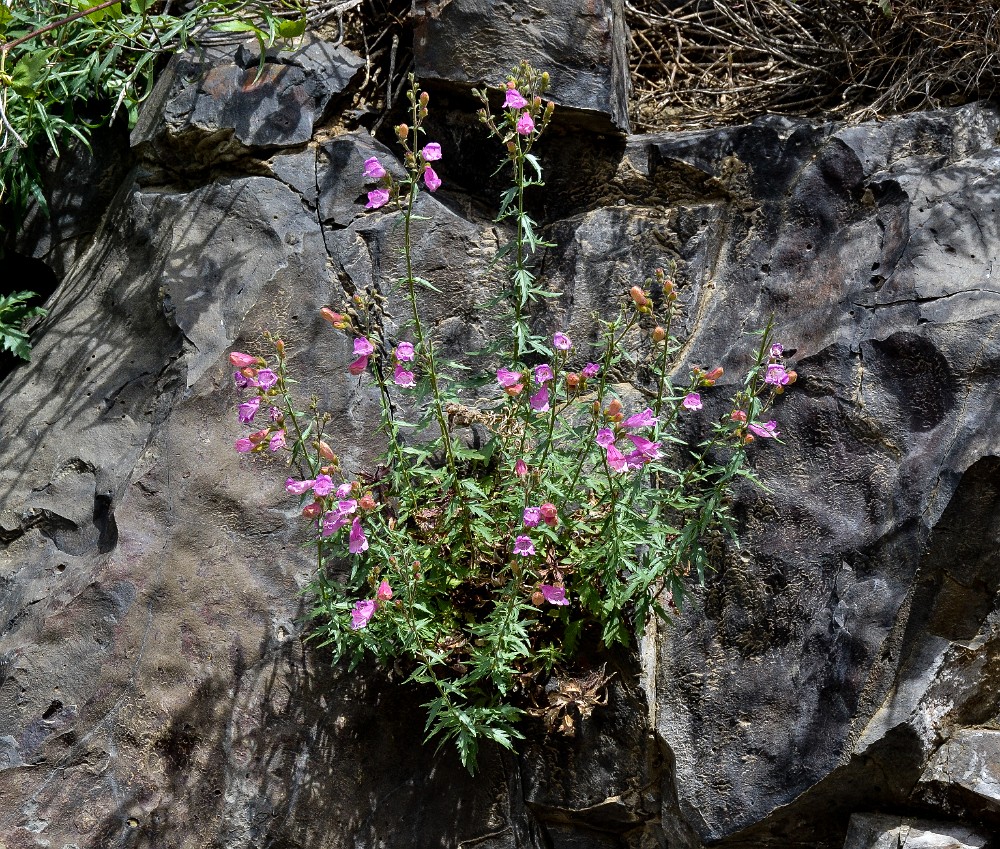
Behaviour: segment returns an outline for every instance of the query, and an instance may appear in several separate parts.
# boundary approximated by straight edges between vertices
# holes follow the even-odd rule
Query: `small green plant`
[[[32,318],[47,315],[47,310],[38,306],[28,306],[28,302],[38,296],[34,292],[23,291],[0,297],[0,341],[2,341],[2,349],[26,361],[30,359],[30,348],[28,335],[24,330],[25,323]]]
[[[639,285],[623,284],[621,301],[608,318],[595,317],[596,345],[578,345],[563,331],[537,336],[528,329],[544,318],[543,290],[532,272],[531,257],[541,242],[524,210],[524,191],[541,184],[542,167],[532,150],[554,110],[541,99],[549,79],[523,64],[500,93],[483,92],[482,122],[505,150],[501,168],[513,170],[513,187],[502,196],[500,220],[513,219],[512,242],[503,252],[510,274],[510,334],[494,357],[496,382],[468,379],[461,364],[443,364],[438,343],[421,316],[422,291],[435,288],[412,265],[411,240],[419,194],[440,188],[441,145],[423,138],[429,97],[411,82],[409,123],[396,127],[406,176],[395,178],[375,156],[365,161],[365,175],[378,185],[369,192],[367,208],[401,210],[404,273],[396,282],[410,313],[400,338],[389,339],[382,330],[386,299],[379,290],[357,295],[338,311],[323,307],[322,316],[351,339],[355,358],[345,367],[378,388],[385,452],[367,469],[346,468],[328,444],[327,423],[316,399],[303,411],[293,397],[284,342],[273,338],[273,356],[232,352],[236,385],[246,394],[238,406],[239,421],[257,428],[236,442],[237,452],[260,454],[285,451],[294,471],[285,484],[313,529],[316,638],[353,667],[368,655],[428,689],[426,736],[453,743],[466,767],[473,772],[481,740],[513,748],[525,713],[543,717],[549,729],[567,732],[600,701],[604,651],[616,645],[634,646],[651,616],[667,619],[682,599],[686,580],[705,577],[712,547],[733,531],[727,507],[734,482],[753,477],[746,458],[749,444],[778,437],[777,425],[764,414],[795,377],[766,328],[759,336],[745,376],[722,415],[692,452],[681,423],[702,409],[702,394],[722,377],[722,368],[692,368],[675,384],[680,287],[663,268]],[[574,687],[545,691],[554,672]]]

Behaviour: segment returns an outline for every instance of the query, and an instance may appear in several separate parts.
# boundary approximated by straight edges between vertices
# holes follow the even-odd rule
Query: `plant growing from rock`
[[[500,219],[514,219],[512,242],[504,252],[510,272],[511,331],[490,392],[443,364],[437,339],[421,317],[421,290],[434,287],[413,268],[411,242],[418,194],[440,188],[441,145],[424,137],[429,97],[411,84],[409,122],[396,127],[406,176],[394,178],[375,156],[365,162],[369,210],[399,209],[403,234],[403,275],[396,281],[410,312],[400,338],[390,339],[381,331],[384,297],[356,295],[346,308],[321,310],[324,318],[351,338],[355,358],[345,368],[378,387],[385,450],[369,469],[345,468],[329,445],[317,402],[301,411],[294,400],[284,342],[276,339],[270,359],[235,351],[230,357],[240,391],[239,420],[255,429],[235,443],[239,453],[286,453],[294,471],[285,483],[312,529],[317,568],[313,584],[317,639],[354,667],[368,655],[428,689],[426,737],[454,743],[464,765],[473,772],[482,739],[510,748],[521,735],[516,723],[528,712],[543,717],[549,727],[568,731],[601,700],[603,651],[616,645],[633,646],[651,617],[670,618],[690,575],[702,579],[709,564],[708,543],[733,530],[726,506],[735,481],[753,477],[747,462],[748,445],[779,436],[776,423],[765,416],[773,401],[795,378],[766,329],[726,413],[693,452],[680,434],[683,418],[700,415],[702,396],[722,376],[722,368],[689,370],[682,383],[674,383],[678,288],[664,269],[626,291],[611,318],[595,319],[599,343],[585,350],[563,331],[540,337],[529,332],[545,293],[533,275],[530,257],[541,243],[524,208],[524,191],[541,183],[541,167],[531,150],[553,114],[542,98],[549,78],[523,65],[512,74],[495,112],[485,91],[482,122],[502,144],[514,184],[502,197]],[[632,388],[612,381],[614,375],[635,374],[640,364],[650,380]],[[571,685],[545,693],[550,677],[575,672]],[[403,407],[420,410],[414,422],[402,416]]]

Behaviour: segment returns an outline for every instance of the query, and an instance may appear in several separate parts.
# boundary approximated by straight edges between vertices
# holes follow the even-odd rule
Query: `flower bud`
[[[797,379],[797,373],[793,370],[791,370],[786,372],[788,379],[787,385],[791,385],[795,383]]]
[[[666,337],[666,332],[663,327],[658,325],[654,329],[651,335],[652,341],[655,343],[660,343],[664,341]]]
[[[631,288],[629,294],[636,306],[641,307],[645,306],[647,302],[646,295],[640,286],[636,285]]]
[[[359,506],[362,510],[369,511],[375,509],[376,503],[373,497],[370,493],[366,493],[358,502]]]
[[[550,80],[550,74],[546,71],[541,74],[540,80],[543,87],[548,87]]]
[[[747,433],[743,438],[743,444],[751,444],[754,440],[754,435]]]
[[[579,386],[581,379],[578,373],[568,372],[565,376],[566,385],[571,389],[575,389]]]
[[[404,142],[408,139],[409,129],[408,124],[402,123],[396,127],[396,133],[399,140]]]
[[[280,356],[283,356],[285,352],[285,344],[280,338],[275,340],[274,344],[277,351]]]
[[[544,603],[544,595],[540,590],[536,590],[531,597],[531,603],[536,606],[542,606]]]
[[[745,423],[747,420],[747,412],[740,410],[735,410],[730,414],[730,419],[735,422]]]
[[[519,395],[523,390],[524,386],[520,383],[511,386],[505,387],[505,392],[511,397],[515,397]]]
[[[247,367],[242,369],[240,373],[245,377],[252,380],[257,376],[258,370],[254,368]]]
[[[317,444],[317,449],[320,456],[329,461],[336,461],[337,458],[330,446],[320,439]]]
[[[250,433],[247,438],[255,445],[264,441],[268,436],[268,429],[261,430]]]
[[[547,101],[544,112],[544,118],[546,121],[550,119],[553,113],[554,113],[555,105],[552,101]]]
[[[705,380],[717,381],[724,373],[724,368],[720,366],[715,368],[706,374],[705,375]]]
[[[547,502],[540,506],[540,511],[543,521],[550,527],[555,527],[558,522],[558,514],[557,509],[554,504]]]
[[[528,468],[523,459],[518,459],[515,464],[514,471],[517,478],[524,478],[528,473]]]
[[[245,368],[256,364],[260,359],[245,353],[235,351],[230,353],[229,358],[231,364],[238,368]]]
[[[429,102],[429,94],[425,91],[421,91],[419,97],[419,102],[422,107],[426,107]]]
[[[320,311],[321,317],[335,327],[339,329],[341,324],[345,321],[346,317],[342,314],[338,313],[327,307],[323,307]]]
[[[323,507],[322,503],[318,501],[314,501],[303,508],[302,513],[303,516],[310,519],[317,518],[323,511]]]
[[[539,95],[535,95],[532,100],[533,108],[537,109],[541,108],[542,104],[542,99]]]
[[[609,420],[616,421],[623,419],[623,404],[617,399],[612,399],[606,409],[606,416]]]

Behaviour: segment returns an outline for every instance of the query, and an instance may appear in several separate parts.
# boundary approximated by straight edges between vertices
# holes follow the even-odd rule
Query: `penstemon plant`
[[[524,191],[541,183],[541,166],[531,151],[554,111],[541,101],[548,77],[524,65],[513,71],[496,112],[486,91],[481,119],[505,150],[502,168],[511,167],[514,185],[502,197],[500,220],[514,219],[512,244],[504,253],[510,273],[512,326],[491,393],[443,365],[433,331],[421,319],[421,291],[434,285],[415,274],[410,236],[420,220],[414,211],[419,192],[439,189],[440,144],[423,139],[429,99],[410,78],[410,123],[396,127],[406,175],[394,178],[375,156],[365,162],[365,177],[377,184],[368,194],[368,209],[399,209],[403,234],[403,274],[397,281],[410,315],[396,340],[382,333],[383,295],[355,296],[340,312],[324,306],[322,316],[354,341],[349,373],[373,382],[379,391],[384,452],[367,471],[345,468],[328,443],[317,401],[304,411],[295,405],[284,342],[275,338],[269,358],[234,351],[240,420],[249,426],[266,410],[269,423],[235,442],[239,453],[285,452],[294,471],[284,486],[301,500],[315,552],[315,637],[353,668],[367,656],[399,669],[428,691],[427,738],[454,742],[463,764],[473,772],[482,739],[511,749],[522,735],[516,724],[528,713],[544,717],[549,728],[572,732],[574,711],[585,716],[593,706],[551,685],[552,676],[584,675],[593,690],[605,684],[594,658],[615,645],[634,645],[652,616],[667,619],[680,603],[690,574],[702,580],[709,565],[709,546],[725,533],[734,534],[726,506],[737,478],[753,479],[746,453],[753,440],[778,437],[776,421],[764,419],[776,396],[795,380],[768,328],[762,331],[745,378],[724,415],[694,451],[680,434],[682,419],[703,409],[701,394],[719,380],[723,369],[691,369],[681,385],[673,381],[680,343],[672,331],[681,310],[676,285],[663,268],[624,293],[614,318],[597,320],[599,343],[586,357],[564,331],[542,338],[530,334],[528,320],[542,305],[530,258],[542,243],[524,209]],[[631,392],[611,379],[636,374]],[[414,422],[404,420],[402,407],[421,411]]]

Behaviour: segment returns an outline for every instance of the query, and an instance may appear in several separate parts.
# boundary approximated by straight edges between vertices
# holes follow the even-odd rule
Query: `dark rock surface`
[[[134,137],[138,167],[124,178],[87,247],[77,252],[38,332],[34,356],[0,386],[0,847],[216,847],[229,849],[412,846],[560,849],[739,847],[982,849],[998,823],[1000,462],[1000,236],[997,220],[1000,113],[980,105],[845,129],[776,119],[714,132],[580,142],[554,134],[545,153],[556,174],[580,173],[582,190],[550,180],[547,231],[558,244],[541,262],[541,279],[564,295],[540,321],[564,327],[584,347],[591,318],[657,265],[676,260],[685,316],[684,364],[725,365],[724,385],[707,399],[704,422],[726,412],[719,401],[747,361],[748,337],[772,315],[800,379],[774,413],[786,443],[758,445],[755,464],[768,490],[743,490],[736,507],[745,545],[726,554],[675,624],[648,635],[637,669],[621,663],[608,697],[573,740],[549,739],[532,725],[518,757],[486,751],[479,776],[470,781],[452,756],[422,746],[421,696],[372,669],[330,669],[321,649],[302,641],[303,587],[311,568],[279,463],[238,457],[228,350],[262,350],[265,329],[283,336],[305,385],[333,413],[342,461],[356,469],[370,452],[378,401],[370,384],[348,377],[349,345],[317,316],[319,307],[368,286],[388,291],[388,335],[393,335],[399,232],[390,213],[363,211],[362,160],[392,154],[363,132],[324,122],[321,100],[259,100],[243,130],[224,120],[225,97],[210,120],[172,124],[178,90],[199,101],[212,73],[251,73],[246,53],[198,64],[163,87]],[[450,184],[445,156],[439,193],[422,196],[415,254],[421,271],[443,290],[425,301],[437,333],[453,353],[477,347],[496,330],[486,304],[498,283],[486,264],[501,241],[470,159],[463,193]],[[328,80],[303,54],[294,61],[272,56],[271,72]],[[441,5],[440,21],[465,4]]]

